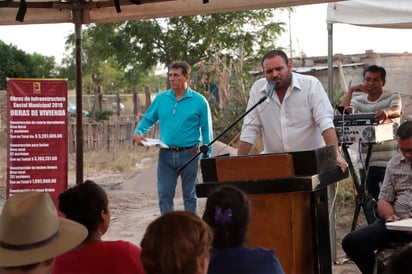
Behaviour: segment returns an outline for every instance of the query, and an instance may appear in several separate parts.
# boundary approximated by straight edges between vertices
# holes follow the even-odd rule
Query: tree
[[[84,90],[88,93],[95,93],[98,89],[108,93],[127,89],[132,90],[139,86],[143,87],[144,82],[152,68],[145,70],[130,70],[127,65],[123,66],[125,62],[119,63],[120,57],[131,49],[127,48],[123,41],[118,41],[117,33],[117,27],[121,23],[113,23],[111,24],[106,24],[92,25],[83,32],[82,49],[82,72],[84,81]],[[72,53],[68,55],[63,59],[63,64],[75,71],[75,36],[71,33],[66,41],[66,49]]]
[[[276,42],[284,29],[284,22],[275,22],[275,14],[273,9],[202,15],[161,19],[129,21],[119,23],[101,24],[94,24],[85,29],[83,33],[83,69],[84,75],[90,75],[94,81],[104,85],[103,78],[112,76],[102,74],[102,67],[109,65],[121,71],[126,86],[133,90],[144,90],[136,87],[146,82],[147,76],[153,74],[155,67],[161,65],[165,68],[175,60],[186,60],[193,68],[191,86],[206,95],[212,107],[215,129],[219,132],[245,110],[247,99],[245,89],[249,88],[254,79],[249,73],[260,61],[261,56],[270,49],[276,48]],[[218,87],[219,93],[219,102],[210,96],[207,86],[211,83]],[[228,134],[227,138],[232,138],[233,134]],[[108,86],[102,89],[107,90]]]
[[[12,45],[7,45],[2,41],[0,41],[0,64],[1,62],[0,71],[0,77],[2,80],[0,84],[0,89],[6,89],[6,78],[23,77],[30,77],[31,69],[31,60],[29,56],[22,51],[17,49],[18,48]]]
[[[0,89],[6,89],[6,78],[55,78],[57,75],[57,69],[54,57],[47,57],[37,53],[28,54],[21,50],[17,49],[17,47],[13,45],[7,45],[2,41],[0,39],[0,79],[3,79],[0,83]]]
[[[52,78],[59,77],[58,72],[57,66],[54,57],[50,57],[42,55],[38,53],[34,53],[29,55],[30,58],[33,65],[33,69],[32,70],[34,77],[39,78]]]
[[[101,24],[93,24],[84,30],[83,40],[84,64],[85,72],[89,70],[96,70],[99,65],[109,62],[113,66],[123,71],[127,75],[126,82],[128,86],[135,86],[146,75],[152,72],[154,68],[160,64],[166,67],[174,60],[184,60],[193,65],[203,60],[208,60],[214,56],[226,56],[228,60],[239,58],[245,60],[261,54],[269,49],[275,47],[277,38],[284,30],[282,22],[275,22],[273,9],[203,15],[157,19],[128,21],[119,23]],[[240,43],[243,49],[242,56],[238,56]]]

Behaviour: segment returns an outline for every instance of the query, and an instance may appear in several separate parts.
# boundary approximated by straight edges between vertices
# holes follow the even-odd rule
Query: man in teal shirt
[[[179,61],[171,64],[169,68],[169,83],[171,88],[156,95],[154,100],[139,123],[135,130],[134,139],[138,145],[143,145],[141,141],[145,141],[144,134],[154,125],[159,121],[160,129],[160,140],[169,146],[169,148],[161,148],[159,151],[157,175],[158,195],[160,211],[162,215],[174,209],[173,201],[178,177],[181,176],[183,198],[184,202],[184,208],[188,211],[197,212],[197,199],[195,189],[195,185],[198,181],[197,175],[199,164],[199,159],[195,159],[178,173],[177,169],[188,162],[192,157],[198,153],[200,143],[207,145],[212,141],[212,119],[209,105],[205,97],[192,89],[187,85],[190,78],[191,68],[187,62]],[[209,146],[208,155],[211,151],[211,146]]]

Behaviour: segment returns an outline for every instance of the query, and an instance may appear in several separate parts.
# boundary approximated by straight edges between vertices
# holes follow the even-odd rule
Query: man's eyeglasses
[[[406,154],[412,155],[412,149],[403,149],[398,147],[398,151],[405,155]]]

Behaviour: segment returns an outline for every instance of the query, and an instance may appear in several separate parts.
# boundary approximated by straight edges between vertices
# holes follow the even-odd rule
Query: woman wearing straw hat
[[[87,237],[87,229],[82,225],[73,221],[58,217],[57,212],[49,193],[27,192],[23,192],[15,195],[6,200],[0,218],[0,273],[26,273],[24,274],[37,273],[41,274],[51,273],[55,259],[55,257],[79,245]]]

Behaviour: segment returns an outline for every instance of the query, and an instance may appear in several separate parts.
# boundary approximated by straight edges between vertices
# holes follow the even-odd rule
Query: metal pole
[[[331,103],[333,103],[333,74],[334,76],[333,67],[333,24],[331,23],[327,23],[328,39],[328,96],[330,100]]]
[[[292,33],[291,18],[291,14],[290,9],[288,14],[289,24],[289,41],[290,59],[293,59],[293,54],[292,37]],[[301,52],[297,53],[300,54],[300,53]]]
[[[329,213],[330,218],[329,219],[330,245],[331,243],[331,258],[333,262],[337,260],[336,243],[336,223],[335,219],[336,217],[335,202],[336,188],[336,184],[330,184],[327,188],[328,193]],[[333,45],[333,24],[327,22],[328,40],[328,96],[331,103],[333,106]]]
[[[82,70],[81,61],[82,39],[82,10],[79,8],[73,8],[73,12],[75,28],[75,38],[76,80],[76,184],[83,182],[83,137],[82,122],[83,116],[82,109]],[[80,7],[79,3],[76,4]]]

